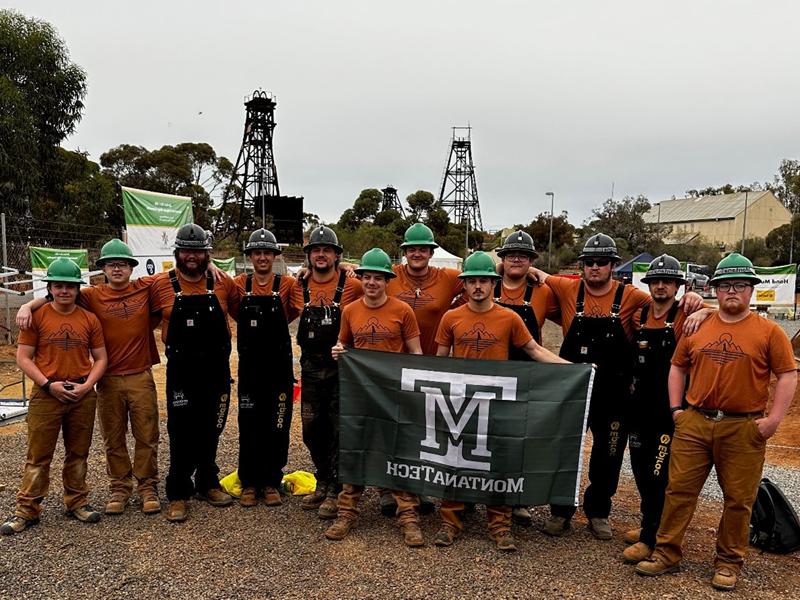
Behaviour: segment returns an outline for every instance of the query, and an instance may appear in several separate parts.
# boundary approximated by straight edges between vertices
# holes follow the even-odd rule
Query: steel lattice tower
[[[465,127],[452,127],[453,131],[450,151],[443,178],[439,199],[440,204],[452,217],[455,224],[466,223],[469,231],[470,224],[474,230],[482,230],[482,222],[477,188],[471,148],[471,126]],[[460,135],[464,130],[467,135]]]
[[[390,209],[395,210],[401,214],[401,216],[405,217],[405,213],[402,204],[397,195],[397,189],[390,185],[381,190],[383,197],[381,211],[389,210]]]

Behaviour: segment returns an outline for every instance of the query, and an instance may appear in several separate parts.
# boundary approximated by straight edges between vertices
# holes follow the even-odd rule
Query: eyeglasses
[[[510,261],[519,262],[523,262],[530,259],[530,256],[526,254],[514,254],[510,253],[503,256]]]
[[[732,290],[736,292],[742,292],[753,285],[743,282],[737,282],[735,283],[720,283],[716,286],[719,291],[725,292],[729,292]]]
[[[130,266],[128,262],[123,261],[115,262],[107,262],[103,265],[112,269],[118,269],[122,270]]]
[[[609,265],[611,261],[608,259],[584,259],[584,265],[588,267],[594,267],[595,265],[600,267],[604,267]]]

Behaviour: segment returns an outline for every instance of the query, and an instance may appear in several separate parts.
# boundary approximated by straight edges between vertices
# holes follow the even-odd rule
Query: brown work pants
[[[749,524],[752,507],[762,473],[766,442],[757,429],[756,417],[731,417],[715,422],[696,410],[689,409],[678,416],[671,451],[669,478],[664,508],[657,537],[653,558],[659,557],[667,564],[677,564],[682,558],[681,544],[696,507],[698,496],[713,466],[716,470],[724,500],[722,517],[718,528],[715,561],[715,568],[726,566],[738,572],[742,566],[748,545]]]
[[[28,431],[27,436],[28,446],[22,481],[17,496],[15,515],[29,520],[38,518],[41,512],[41,503],[48,491],[50,479],[50,466],[60,432],[63,432],[65,455],[62,474],[64,493],[64,502],[69,512],[86,505],[89,488],[86,483],[87,461],[94,426],[96,403],[96,393],[92,389],[80,400],[74,403],[63,403],[41,390],[38,386],[33,385],[27,416]]]
[[[419,507],[420,501],[418,496],[406,491],[393,490],[391,492],[397,503],[396,517],[399,525],[411,522],[419,522]],[[364,491],[365,487],[360,485],[344,484],[342,490],[338,496],[338,517],[343,518],[356,519],[359,513],[357,505]]]
[[[501,533],[510,531],[512,519],[512,506],[507,506],[497,505],[487,506],[487,524],[489,535],[493,537]],[[453,527],[456,531],[461,532],[464,526],[461,518],[464,510],[464,503],[451,500],[443,499],[441,503],[439,512],[443,523]]]
[[[126,497],[131,496],[135,477],[140,497],[144,493],[156,493],[156,487],[159,481],[157,459],[159,436],[159,418],[156,389],[151,369],[136,374],[104,376],[97,384],[98,403],[97,408],[104,442],[111,495],[120,494]],[[129,419],[134,441],[134,459],[132,464],[128,453],[127,434]]]

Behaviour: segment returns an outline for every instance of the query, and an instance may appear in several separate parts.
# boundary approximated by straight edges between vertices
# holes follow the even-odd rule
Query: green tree
[[[800,212],[800,161],[796,160],[784,159],[780,164],[778,174],[775,176],[773,190],[780,201],[794,214]]]
[[[362,190],[353,205],[354,218],[359,222],[373,219],[379,210],[383,199],[383,194],[377,189],[372,188]]]
[[[432,193],[424,190],[418,190],[406,197],[406,202],[410,210],[410,221],[417,222],[427,217],[434,208],[436,203],[436,199]]]
[[[783,225],[769,232],[765,239],[766,246],[770,248],[774,254],[776,264],[785,264],[793,262],[800,262],[800,214],[794,214],[791,223]]]
[[[67,47],[53,26],[41,20],[26,17],[14,10],[0,10],[0,141],[0,204],[3,210],[12,214],[37,197],[45,178],[44,173],[52,166],[60,142],[74,131],[84,108],[83,102],[86,92],[86,75],[80,67],[70,61]]]
[[[649,210],[651,206],[647,198],[642,195],[635,197],[627,196],[621,200],[608,200],[599,208],[593,209],[592,214],[593,218],[583,227],[584,239],[595,233],[601,232],[614,238],[624,240],[628,255],[634,256],[642,252],[647,251],[658,245],[669,228],[665,226],[652,223],[646,223],[643,217]]]

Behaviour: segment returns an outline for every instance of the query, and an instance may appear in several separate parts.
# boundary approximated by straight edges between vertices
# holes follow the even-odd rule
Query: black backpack
[[[787,554],[800,548],[800,522],[796,513],[790,502],[778,487],[767,478],[763,478],[760,483],[751,514],[750,527],[750,544],[766,551],[781,554]]]

